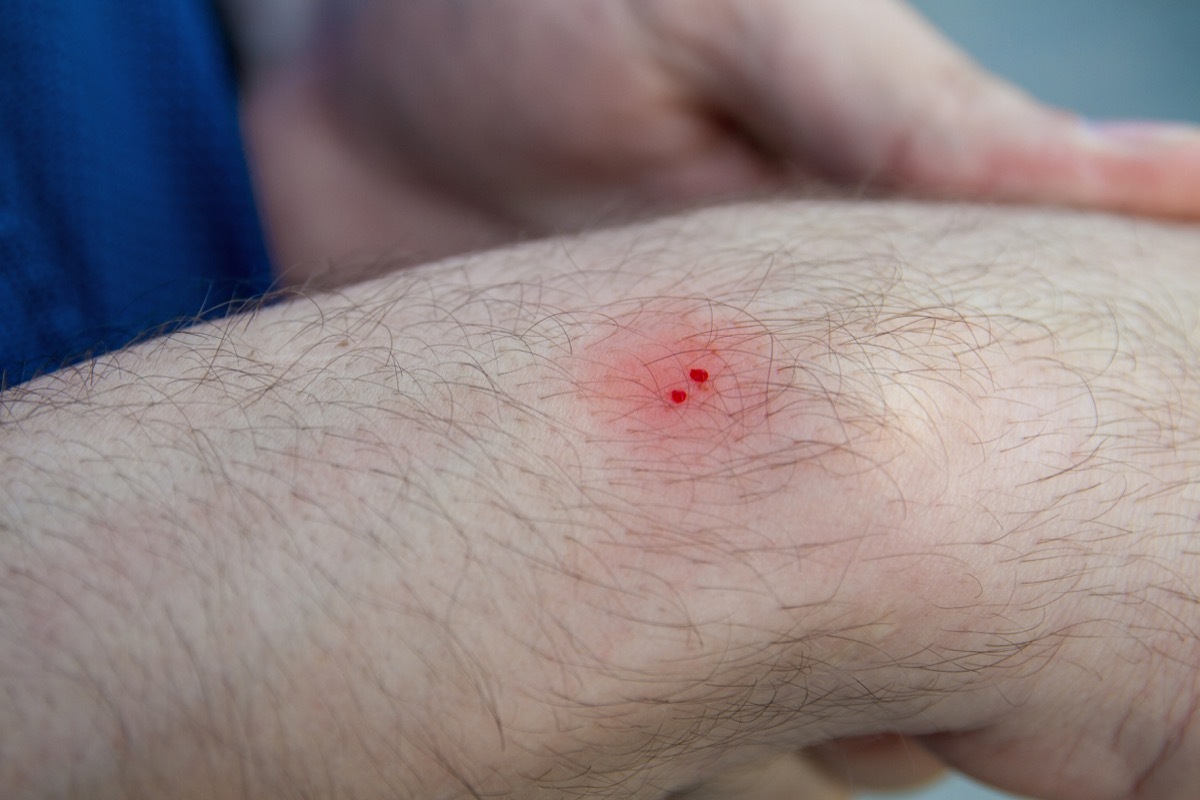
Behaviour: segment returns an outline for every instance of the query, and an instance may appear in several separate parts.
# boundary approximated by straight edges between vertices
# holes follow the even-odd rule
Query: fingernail
[[[1168,146],[1180,144],[1200,144],[1200,127],[1181,123],[1134,120],[1105,120],[1099,121],[1086,119],[1081,121],[1085,130],[1091,135],[1104,142],[1138,147],[1151,146]]]

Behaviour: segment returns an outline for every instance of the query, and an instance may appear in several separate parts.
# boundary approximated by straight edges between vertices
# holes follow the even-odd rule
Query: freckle
[[[346,348],[350,346],[349,340],[344,339],[339,342],[337,346],[340,348]]]
[[[691,370],[689,374],[690,379],[695,383],[702,384],[708,381],[709,377],[709,373],[705,369],[697,368]]]
[[[676,404],[683,404],[687,399],[688,395],[686,391],[678,389],[670,391],[670,400]]]

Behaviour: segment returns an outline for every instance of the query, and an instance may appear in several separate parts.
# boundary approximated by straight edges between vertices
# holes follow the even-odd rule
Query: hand
[[[399,249],[413,262],[530,235],[576,229],[644,213],[832,181],[850,191],[895,190],[916,195],[1068,204],[1160,215],[1200,217],[1200,135],[1180,128],[1098,128],[1036,102],[976,66],[901,3],[888,0],[659,0],[655,2],[524,0],[448,3],[429,0],[367,1],[345,24],[332,26],[304,60],[252,84],[247,103],[252,150],[279,261],[300,282],[333,257]]]

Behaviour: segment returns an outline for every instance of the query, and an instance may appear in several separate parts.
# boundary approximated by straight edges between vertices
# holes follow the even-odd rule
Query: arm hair
[[[985,725],[1032,708],[1069,708],[1103,679],[1117,705],[1144,688],[1145,671],[1171,679],[1196,660],[1198,406],[1196,234],[1100,217],[901,205],[774,204],[735,208],[443,262],[322,296],[302,296],[116,353],[4,393],[0,421],[1,703],[0,786],[9,797],[314,796],[470,797],[485,794],[653,797],[759,753],[886,729],[918,733]],[[678,316],[752,334],[730,401],[685,430],[631,423],[634,398],[593,379],[612,330],[637,337]],[[1182,730],[1184,713],[1150,700],[1123,727],[1116,781],[1127,781],[1155,747],[1149,730]],[[1116,630],[1133,642],[1102,670],[1089,665]]]

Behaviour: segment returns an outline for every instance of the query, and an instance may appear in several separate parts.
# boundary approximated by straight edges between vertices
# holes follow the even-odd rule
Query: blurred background
[[[1051,104],[1069,108],[1095,119],[1126,118],[1200,120],[1200,4],[1181,0],[935,0],[910,0],[926,17],[984,65]],[[954,776],[927,790],[905,794],[859,794],[862,800],[997,800],[1010,797]]]
[[[1183,0],[929,0],[912,0],[912,4],[983,64],[1025,88],[1044,101],[1074,109],[1094,118],[1125,117],[1200,120],[1200,4]]]
[[[982,63],[1051,103],[1072,107],[1091,117],[1179,118],[1200,122],[1200,3],[1183,0],[934,0],[909,1]],[[286,56],[307,33],[318,8],[352,4],[357,0],[215,0],[227,16],[237,20],[238,48],[247,63],[267,63]]]

